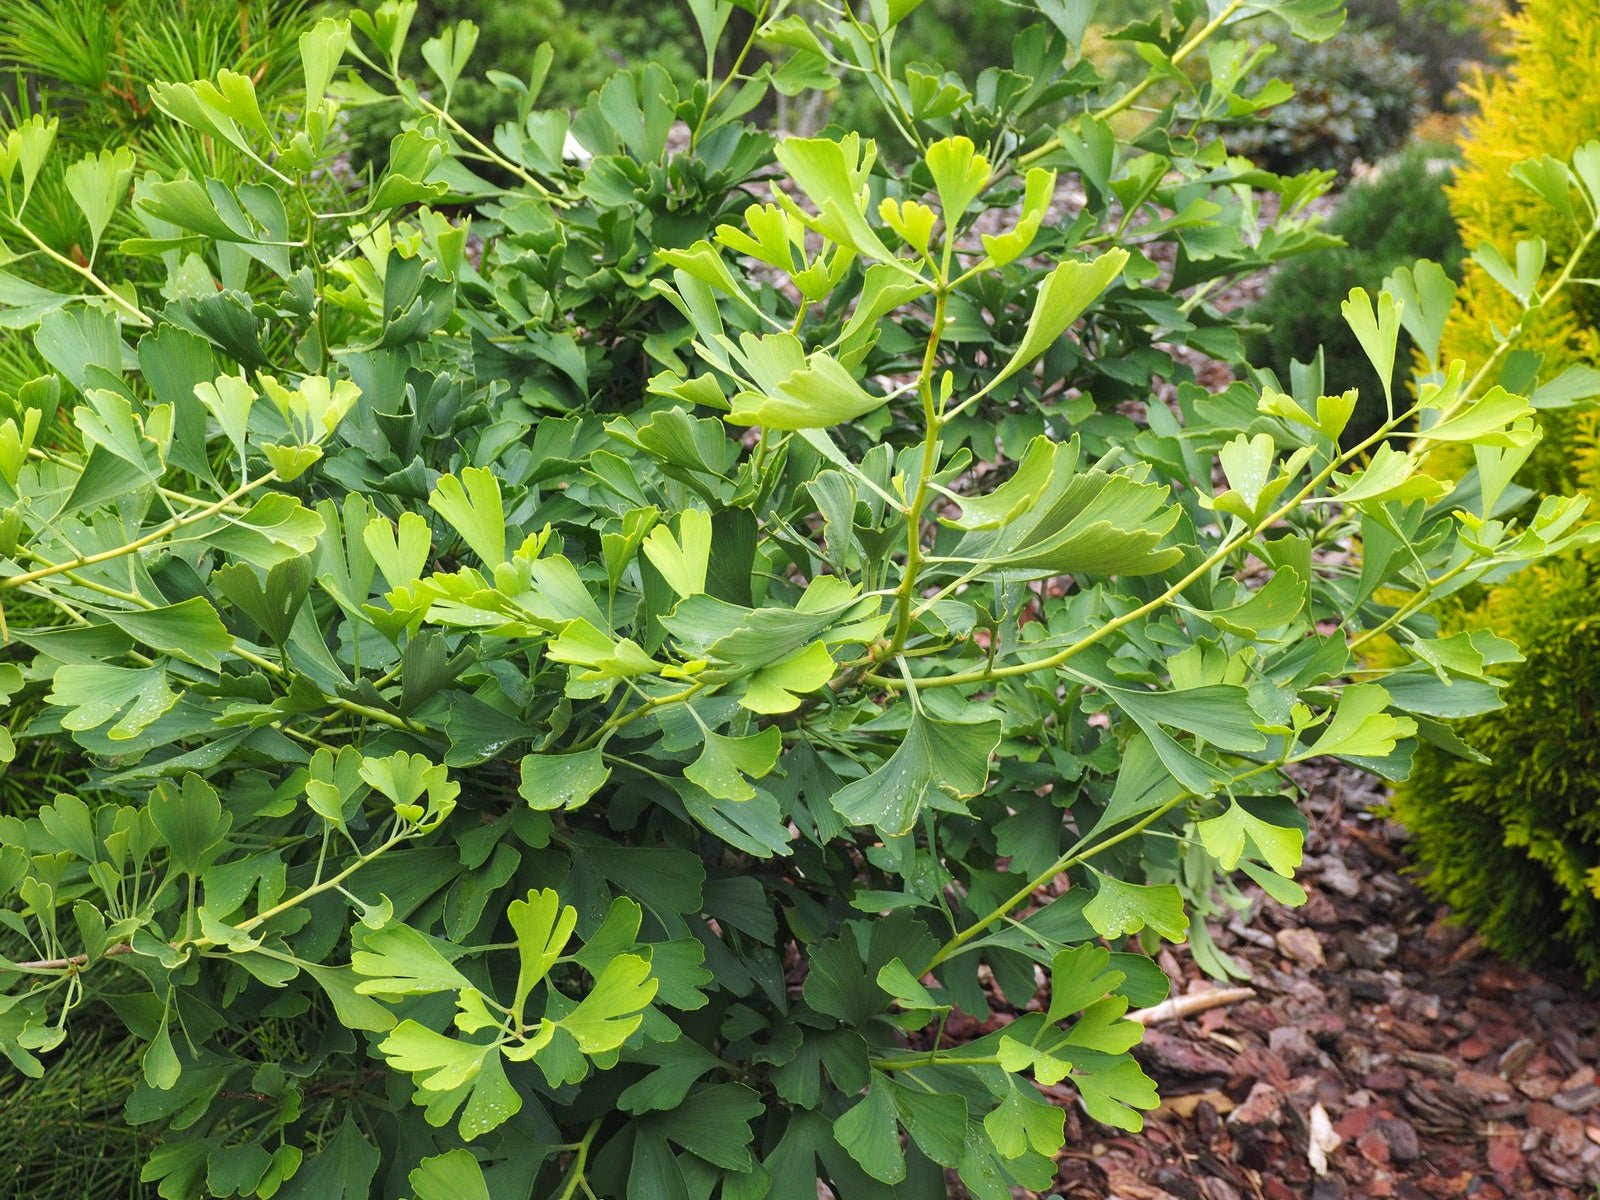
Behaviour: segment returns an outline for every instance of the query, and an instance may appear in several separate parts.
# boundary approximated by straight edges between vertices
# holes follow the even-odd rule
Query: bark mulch
[[[1162,1089],[1163,1104],[1138,1138],[1096,1125],[1070,1106],[1067,1145],[1055,1194],[1073,1200],[1358,1200],[1373,1196],[1412,1200],[1595,1200],[1600,1191],[1600,1003],[1572,978],[1510,966],[1490,953],[1417,888],[1407,871],[1403,831],[1374,813],[1383,796],[1379,780],[1335,769],[1314,775],[1307,807],[1313,826],[1301,881],[1311,895],[1303,908],[1287,909],[1265,900],[1216,933],[1219,946],[1251,969],[1255,998],[1152,1027],[1139,1055]],[[1182,951],[1162,953],[1162,962],[1181,993],[1214,988]]]

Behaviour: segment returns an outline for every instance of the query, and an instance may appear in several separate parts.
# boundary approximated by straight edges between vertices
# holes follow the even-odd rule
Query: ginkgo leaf
[[[1330,497],[1317,498],[1322,502],[1335,501],[1347,504],[1397,500],[1434,499],[1448,492],[1452,486],[1449,481],[1418,473],[1419,460],[1414,456],[1395,449],[1385,442],[1377,448],[1367,466],[1359,471],[1336,475],[1334,481],[1339,490]]]
[[[1386,291],[1380,292],[1375,307],[1366,290],[1358,287],[1351,290],[1341,309],[1345,319],[1374,368],[1382,385],[1386,398],[1392,399],[1392,391],[1396,350],[1400,325],[1400,306],[1393,295]]]
[[[485,564],[492,567],[505,561],[505,520],[499,481],[493,473],[484,468],[468,467],[457,476],[442,476],[429,498],[429,505],[449,522]]]
[[[1458,413],[1421,431],[1418,440],[1465,442],[1476,445],[1519,447],[1531,445],[1535,438],[1535,426],[1521,420],[1534,414],[1533,406],[1523,397],[1514,395],[1497,385],[1480,398]]]
[[[1168,941],[1181,942],[1187,937],[1189,919],[1184,909],[1182,895],[1173,884],[1153,885],[1131,884],[1107,875],[1091,867],[1097,890],[1094,896],[1083,909],[1083,916],[1102,937],[1115,938],[1137,932],[1148,926]]]
[[[929,145],[924,154],[924,160],[937,190],[946,227],[953,230],[974,199],[983,191],[991,171],[989,161],[977,154],[972,139],[962,136],[937,140]]]
[[[1129,258],[1127,251],[1116,247],[1087,262],[1071,261],[1063,262],[1053,269],[1039,288],[1033,312],[1023,338],[1010,360],[984,388],[985,393],[1024,368],[1047,350],[1087,309],[1122,271]]]
[[[857,419],[883,406],[889,398],[867,392],[838,360],[819,350],[807,356],[802,364],[783,376],[767,378],[761,392],[741,392],[732,398],[732,410],[725,419],[734,424],[754,425],[773,430],[786,431],[827,428]]]
[[[426,565],[431,545],[431,532],[426,519],[418,513],[407,511],[400,516],[397,524],[381,516],[373,517],[362,531],[362,540],[390,588],[399,588],[417,581]]]
[[[378,930],[357,930],[358,947],[352,954],[351,965],[356,974],[364,978],[354,987],[357,994],[396,997],[462,990],[472,986],[469,980],[457,970],[426,935],[408,925],[396,924]]]
[[[1109,968],[1111,952],[1100,946],[1085,944],[1061,951],[1052,962],[1050,971],[1051,993],[1045,1019],[1052,1024],[1086,1008],[1109,994],[1127,978],[1123,972]]]
[[[490,1193],[481,1168],[471,1152],[464,1148],[457,1148],[446,1153],[423,1158],[419,1166],[409,1172],[408,1181],[416,1200],[490,1200]]]
[[[1077,1020],[1067,1030],[1060,1045],[1081,1047],[1107,1054],[1123,1054],[1141,1041],[1143,1028],[1138,1022],[1123,1019],[1129,1003],[1125,996],[1108,996],[1088,1006]]]
[[[676,535],[665,525],[656,525],[642,543],[643,552],[678,596],[683,598],[704,593],[712,546],[712,524],[710,514],[702,509],[688,508],[680,515]]]
[[[1282,629],[1295,621],[1305,607],[1307,596],[1307,580],[1293,566],[1284,566],[1262,587],[1231,607],[1201,613],[1204,617],[1219,628],[1242,637],[1262,637],[1266,632]]]
[[[90,664],[67,664],[57,668],[48,701],[67,710],[61,718],[62,727],[72,731],[90,730],[112,722],[106,736],[113,740],[127,740],[135,737],[177,704],[179,695],[169,686],[166,668],[158,664],[151,667],[127,668],[94,663]]]
[[[1398,741],[1416,735],[1416,724],[1408,717],[1396,717],[1386,712],[1390,699],[1388,692],[1378,684],[1360,684],[1343,689],[1331,721],[1313,746],[1295,757],[1300,758],[1327,755],[1381,758],[1393,752]]]
[[[984,498],[951,497],[962,505],[962,516],[948,523],[969,530],[945,561],[984,564],[1013,578],[1031,578],[1065,573],[1101,576],[1157,574],[1182,559],[1182,550],[1161,545],[1183,515],[1166,488],[1125,475],[1079,468],[1080,445],[1076,438],[1060,445],[1039,437],[1030,444],[1014,477]]]
[[[636,955],[622,954],[612,959],[595,979],[593,987],[575,1009],[557,1023],[570,1034],[585,1054],[604,1053],[619,1048],[640,1024],[643,1010],[657,994],[658,982],[651,975],[649,963]]]
[[[1300,830],[1273,825],[1253,815],[1234,799],[1221,815],[1197,823],[1197,830],[1206,849],[1225,870],[1233,870],[1238,864],[1248,841],[1272,870],[1285,877],[1292,877],[1302,858],[1303,836]]]
[[[749,677],[745,693],[740,699],[740,705],[752,711],[766,715],[793,711],[800,703],[800,697],[817,691],[833,677],[836,666],[825,644],[819,641],[782,661],[759,669]]]
[[[65,182],[69,192],[89,226],[91,244],[97,247],[104,231],[118,207],[125,201],[136,164],[135,152],[129,147],[124,146],[113,150],[108,149],[82,159],[68,167],[65,173]]]
[[[604,764],[602,750],[595,748],[559,754],[530,754],[521,759],[519,793],[535,811],[578,808],[590,799],[605,783],[610,776],[610,768]]]
[[[839,139],[787,137],[779,140],[774,152],[784,170],[817,209],[816,217],[807,219],[821,234],[871,259],[884,262],[894,257],[867,223],[860,202],[876,155],[872,143],[851,132]],[[788,198],[780,191],[774,195],[782,206]]]
[[[771,771],[782,748],[781,734],[776,726],[769,726],[756,734],[740,737],[727,736],[707,731],[702,751],[695,761],[684,769],[684,775],[714,797],[725,800],[742,801],[753,799],[757,793],[747,780],[761,778]]]
[[[984,1117],[983,1126],[1002,1158],[1017,1159],[1031,1149],[1038,1154],[1054,1158],[1065,1142],[1064,1123],[1066,1113],[1059,1107],[1044,1101],[1031,1089],[1013,1080],[1005,1100]]]
[[[379,1050],[393,1067],[412,1074],[418,1087],[429,1091],[448,1092],[473,1080],[481,1070],[486,1055],[499,1056],[498,1049],[447,1036],[408,1018],[396,1026],[379,1045]]]
[[[982,792],[988,780],[988,760],[1000,740],[1001,726],[998,720],[968,724],[936,719],[915,711],[904,738],[886,763],[875,772],[842,788],[831,797],[834,809],[851,824],[873,826],[886,836],[897,836],[911,829],[924,806],[962,811],[962,806],[951,802],[969,799]]]
[[[1139,1110],[1154,1110],[1159,1102],[1156,1086],[1132,1058],[1123,1058],[1105,1069],[1072,1073],[1071,1078],[1086,1112],[1097,1121],[1135,1133],[1142,1130],[1144,1122]]]
[[[833,1133],[839,1144],[866,1174],[882,1183],[897,1184],[906,1177],[906,1165],[897,1118],[892,1085],[882,1073],[874,1073],[867,1095],[833,1121]]]
[[[576,927],[578,915],[576,908],[562,905],[558,894],[551,888],[529,893],[527,898],[513,901],[507,906],[506,917],[516,937],[520,968],[511,1006],[514,1018],[520,1023],[526,998],[561,956]]]

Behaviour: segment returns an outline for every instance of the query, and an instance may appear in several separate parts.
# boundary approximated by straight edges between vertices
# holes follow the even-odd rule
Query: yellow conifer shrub
[[[1546,154],[1567,162],[1576,147],[1600,134],[1600,94],[1589,67],[1600,60],[1600,0],[1527,0],[1519,13],[1506,17],[1511,65],[1506,74],[1480,78],[1466,90],[1480,111],[1467,122],[1462,164],[1449,191],[1452,210],[1469,251],[1488,242],[1512,260],[1518,240],[1538,235],[1547,243],[1547,276],[1562,270],[1577,238],[1571,221],[1510,176],[1517,163]],[[1600,363],[1600,289],[1577,286],[1531,316],[1517,347],[1544,355],[1544,368],[1552,376],[1572,363]],[[1522,313],[1518,303],[1475,263],[1468,264],[1460,303],[1446,328],[1442,357],[1477,364],[1494,352],[1495,332],[1510,329]],[[1578,427],[1596,428],[1594,415],[1572,408],[1542,413],[1545,437],[1520,479],[1541,492],[1571,492],[1577,480],[1574,452]],[[1600,253],[1591,252],[1592,263],[1579,264],[1579,276],[1600,275]]]
[[[1600,552],[1578,551],[1514,574],[1486,591],[1475,590],[1441,612],[1442,632],[1486,629],[1521,645],[1527,658],[1501,666],[1503,707],[1465,722],[1457,731],[1478,757],[1465,757],[1437,744],[1420,744],[1409,779],[1395,790],[1394,812],[1411,833],[1428,888],[1474,926],[1490,946],[1514,958],[1554,958],[1600,981]],[[1546,154],[1565,160],[1576,147],[1600,135],[1600,95],[1589,68],[1600,59],[1600,0],[1530,0],[1509,21],[1511,68],[1504,76],[1480,80],[1469,90],[1481,109],[1465,129],[1463,162],[1448,193],[1464,244],[1471,249],[1488,242],[1513,262],[1518,241],[1537,236],[1548,246],[1543,288],[1563,269],[1578,243],[1574,223],[1511,175],[1518,163]],[[1592,406],[1542,411],[1543,439],[1518,480],[1541,492],[1585,492],[1600,503],[1600,419]],[[1547,379],[1574,364],[1600,365],[1600,288],[1580,283],[1529,314],[1515,349],[1541,354]],[[1468,263],[1459,304],[1445,329],[1443,358],[1482,364],[1523,314],[1520,304],[1475,263]],[[1600,254],[1590,251],[1574,270],[1579,277],[1600,277]],[[1430,470],[1464,469],[1445,452],[1435,454]]]

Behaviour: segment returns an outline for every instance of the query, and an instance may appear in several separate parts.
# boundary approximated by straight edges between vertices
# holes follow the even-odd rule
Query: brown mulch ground
[[[1403,831],[1371,813],[1382,798],[1380,782],[1345,770],[1314,775],[1306,808],[1313,825],[1302,882],[1311,900],[1293,911],[1264,900],[1217,934],[1218,946],[1251,968],[1258,998],[1151,1028],[1139,1055],[1164,1095],[1143,1136],[1125,1136],[1069,1112],[1067,1146],[1055,1195],[1080,1200],[1358,1200],[1365,1199],[1592,1200],[1600,1191],[1600,1001],[1569,978],[1511,967],[1485,950],[1418,889],[1406,873]],[[1212,988],[1182,951],[1161,957],[1179,992]],[[1321,1131],[1322,1171],[1313,1166],[1312,1133]]]

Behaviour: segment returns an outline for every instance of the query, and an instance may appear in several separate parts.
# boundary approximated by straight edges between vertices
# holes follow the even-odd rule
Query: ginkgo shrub
[[[484,141],[448,111],[476,35],[463,24],[422,45],[426,88],[397,70],[413,6],[393,0],[304,36],[305,104],[265,110],[242,74],[152,88],[165,118],[234,146],[261,168],[250,184],[141,173],[113,153],[73,164],[89,255],[6,311],[51,369],[7,395],[0,425],[0,602],[10,619],[0,690],[37,713],[4,740],[54,739],[85,757],[84,784],[0,821],[5,923],[34,957],[8,960],[0,1048],[22,1074],[44,1073],[91,997],[142,1047],[127,1119],[163,1133],[141,1174],[166,1197],[798,1196],[945,1196],[949,1171],[976,1197],[1049,1189],[1066,1122],[1038,1086],[1070,1088],[1092,1118],[1132,1131],[1156,1102],[1127,1012],[1168,992],[1152,950],[1185,939],[1208,970],[1230,970],[1197,919],[1254,887],[1293,904],[1304,828],[1285,769],[1320,756],[1400,777],[1420,736],[1448,744],[1462,694],[1493,704],[1489,670],[1517,650],[1488,632],[1439,638],[1427,605],[1454,590],[1594,538],[1579,497],[1515,507],[1508,479],[1538,440],[1527,399],[1491,381],[1511,342],[1472,366],[1438,356],[1454,287],[1432,263],[1395,272],[1379,295],[1351,292],[1344,316],[1384,381],[1403,326],[1422,356],[1415,398],[1394,387],[1376,433],[1340,448],[1357,397],[1264,378],[1208,394],[1172,360],[1172,346],[1225,353],[1239,336],[1207,294],[1277,258],[1325,243],[1301,211],[1328,176],[1276,177],[1228,155],[1216,129],[1281,101],[1247,22],[1323,38],[1341,19],[1332,0],[1228,0],[1126,30],[1157,69],[1130,87],[1105,84],[1083,59],[1080,11],[1049,5],[1017,44],[1015,69],[967,82],[894,65],[891,42],[912,1],[821,22],[756,1],[751,45],[719,48],[733,8],[694,0],[708,62],[737,62],[684,95],[654,68],[611,79],[576,116],[536,108],[542,56],[530,81],[498,76],[520,113]],[[826,88],[844,70],[871,85],[906,142],[892,158],[855,134],[778,139],[742,122],[768,89]],[[345,107],[386,105],[406,114],[382,175],[322,204]],[[23,230],[54,131],[42,118],[8,131],[0,158],[6,229]],[[1596,223],[1600,144],[1538,174]],[[1476,466],[1460,481],[1420,469],[1436,446],[1471,446]],[[1062,216],[1063,173],[1075,174],[1089,203]],[[955,1014],[993,1025],[974,1041],[946,1036]],[[1378,636],[1399,646],[1381,670],[1357,654]],[[1571,272],[1522,298],[1545,304]]]

